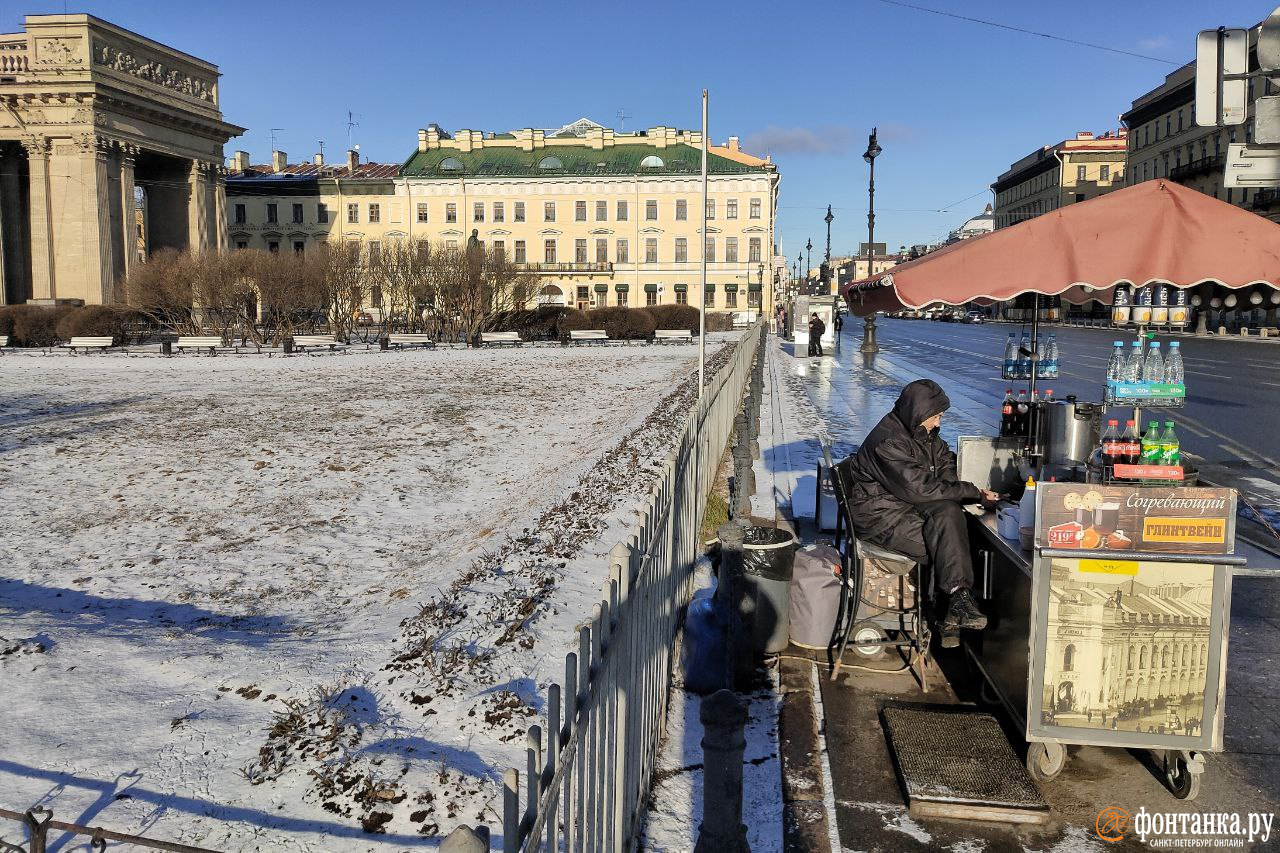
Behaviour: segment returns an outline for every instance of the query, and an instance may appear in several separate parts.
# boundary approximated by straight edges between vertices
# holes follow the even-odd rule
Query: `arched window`
[[[1128,650],[1128,660],[1127,667],[1130,671],[1135,668],[1135,647],[1130,646]]]
[[[1139,648],[1139,669],[1146,669],[1147,653],[1147,648],[1144,646]]]
[[[1076,652],[1074,644],[1068,644],[1064,650],[1063,659],[1063,672],[1069,672],[1073,671],[1074,665],[1074,659]]]
[[[564,168],[562,161],[556,157],[552,156],[548,156],[541,159],[538,164],[539,170],[559,170]]]
[[[661,168],[665,165],[663,160],[659,157],[655,155],[651,155],[644,157],[640,164],[642,168]]]
[[[463,171],[463,164],[457,159],[449,156],[440,162],[438,169],[443,172],[458,172]]]

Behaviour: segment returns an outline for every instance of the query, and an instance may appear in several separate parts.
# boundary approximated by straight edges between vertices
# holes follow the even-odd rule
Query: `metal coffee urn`
[[[1056,400],[1045,408],[1045,453],[1044,462],[1047,467],[1069,473],[1073,470],[1083,472],[1091,454],[1100,441],[1103,405],[1090,402],[1078,402],[1072,394],[1063,400]]]

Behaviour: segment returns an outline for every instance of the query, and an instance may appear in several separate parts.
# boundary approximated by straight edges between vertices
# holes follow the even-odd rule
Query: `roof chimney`
[[[732,152],[737,152],[740,150],[739,143],[739,137],[735,136],[730,136],[728,139],[728,150]]]
[[[279,151],[272,151],[272,171],[277,173],[283,171],[287,166],[287,156],[285,152]]]
[[[248,171],[250,164],[250,156],[248,152],[238,150],[233,153],[231,160],[231,171],[238,172],[243,172]]]
[[[318,153],[314,155],[313,160],[314,165],[319,166],[323,166],[324,164],[323,153]]]
[[[349,174],[352,175],[357,171],[359,164],[359,152],[355,149],[349,149],[347,152],[347,166]]]

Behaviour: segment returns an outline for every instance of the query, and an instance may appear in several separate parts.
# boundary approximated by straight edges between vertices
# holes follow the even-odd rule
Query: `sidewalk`
[[[793,647],[782,656],[779,679],[783,704],[778,736],[783,776],[785,848],[790,851],[947,851],[973,853],[983,850],[1087,851],[1147,849],[1135,840],[1105,844],[1094,831],[1098,812],[1109,805],[1163,812],[1272,812],[1280,798],[1280,729],[1271,711],[1280,680],[1276,665],[1280,636],[1280,585],[1266,580],[1236,579],[1233,609],[1224,754],[1210,755],[1200,799],[1192,803],[1173,799],[1144,753],[1073,746],[1063,775],[1040,787],[1053,812],[1049,825],[1033,828],[971,821],[913,820],[908,814],[880,720],[880,710],[890,699],[948,705],[979,703],[977,677],[966,672],[960,652],[933,650],[926,694],[912,676],[845,668],[837,682],[828,680],[825,656]],[[763,424],[757,481],[770,483],[780,512],[795,516],[797,531],[805,545],[825,537],[811,523],[821,436],[829,439],[837,459],[845,457],[893,404],[902,386],[913,379],[932,378],[946,386],[953,405],[942,425],[943,438],[990,432],[997,414],[951,387],[946,379],[901,356],[864,358],[858,351],[861,329],[850,323],[839,346],[823,359],[794,358],[791,343],[770,336],[766,369],[769,427]],[[1007,732],[1016,751],[1023,750],[1022,732]],[[845,661],[860,664],[851,650]]]

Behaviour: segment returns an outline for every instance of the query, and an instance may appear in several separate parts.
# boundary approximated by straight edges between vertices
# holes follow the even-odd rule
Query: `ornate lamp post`
[[[811,270],[811,260],[812,240],[808,239],[806,246],[806,255],[807,261],[803,271],[806,285],[806,293],[809,293],[808,281],[808,277]]]
[[[831,205],[829,205],[827,213],[824,219],[827,227],[825,252],[824,259],[824,272],[823,285],[826,290],[826,293],[830,293],[830,288],[829,279],[831,272],[830,268],[831,258],[831,224],[834,218]]]
[[[874,161],[882,152],[882,148],[878,145],[876,128],[872,128],[867,149],[863,156],[865,161],[870,165],[869,193],[868,234],[867,254],[868,260],[868,277],[873,276],[875,251],[874,236],[875,215],[874,210]],[[875,320],[873,312],[864,318],[864,339],[859,351],[865,353],[878,353],[878,347],[875,336]]]

